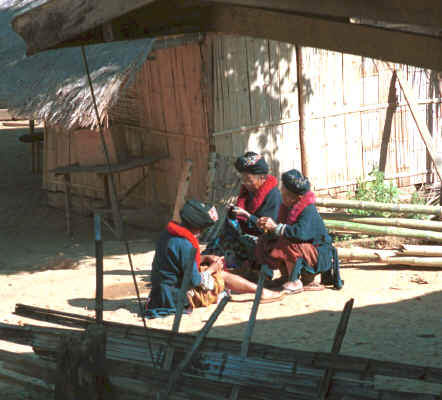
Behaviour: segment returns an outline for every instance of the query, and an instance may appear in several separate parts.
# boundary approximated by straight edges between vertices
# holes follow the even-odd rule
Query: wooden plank
[[[70,179],[70,175],[71,174],[67,173],[63,175],[64,181],[64,189],[65,195],[64,193],[65,201],[65,206],[66,228],[66,233],[70,236],[72,235],[71,224],[71,206],[72,208],[71,199],[71,190]]]
[[[213,18],[207,26],[207,30],[212,30],[222,33],[243,35],[264,38],[306,46],[321,48],[353,54],[358,54],[378,59],[424,67],[438,70],[442,69],[442,41],[435,37],[422,36],[409,33],[382,29],[356,24],[352,24],[279,12],[259,10],[248,8],[218,6]],[[419,51],[410,51],[410,49],[419,49]]]
[[[189,187],[190,180],[192,173],[192,160],[185,160],[184,166],[182,167],[182,171],[180,179],[178,184],[178,188],[176,197],[172,219],[173,221],[180,222],[181,220],[179,213],[182,207],[184,206]]]
[[[109,166],[105,164],[101,165],[75,165],[63,167],[59,167],[51,170],[50,172],[60,175],[68,173],[77,173],[86,172],[100,174],[116,173],[126,171],[134,168],[143,167],[154,163],[160,160],[166,159],[168,157],[164,155],[150,155],[145,157],[139,158],[133,158],[127,161],[122,163],[112,164]]]

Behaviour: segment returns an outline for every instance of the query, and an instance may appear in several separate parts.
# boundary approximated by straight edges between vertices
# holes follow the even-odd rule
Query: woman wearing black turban
[[[236,160],[235,167],[241,175],[242,186],[235,206],[230,209],[227,221],[219,237],[213,242],[208,245],[208,251],[213,253],[222,255],[229,254],[234,255],[233,259],[229,257],[229,265],[239,267],[244,261],[253,259],[256,243],[259,236],[263,234],[263,230],[257,226],[257,222],[260,217],[269,217],[273,219],[277,218],[279,209],[282,202],[281,194],[278,188],[278,180],[273,176],[268,174],[269,168],[263,156],[253,152],[247,152]]]
[[[325,287],[313,281],[316,274],[321,273],[322,284],[332,284],[339,290],[343,284],[340,278],[339,271],[339,264],[336,250],[332,245],[332,240],[328,233],[323,221],[315,206],[315,196],[310,190],[310,181],[298,171],[294,169],[282,174],[282,192],[283,205],[281,206],[277,222],[271,218],[264,217],[259,219],[258,226],[270,233],[259,242],[256,251],[257,262],[266,263],[276,269],[280,269],[285,282],[282,287],[291,293],[297,293],[306,290],[321,290]]]
[[[152,266],[152,289],[147,302],[147,316],[152,318],[163,315],[167,315],[175,312],[177,300],[185,271],[191,274],[190,284],[185,305],[187,310],[216,303],[219,295],[223,293],[225,288],[230,289],[237,293],[254,293],[256,289],[256,284],[224,270],[224,258],[211,255],[200,255],[199,243],[197,238],[201,231],[213,225],[217,218],[216,209],[194,200],[188,200],[180,211],[181,223],[172,221],[168,223],[166,230],[162,233],[158,242]],[[283,297],[280,292],[276,292],[265,289],[262,294],[261,302],[266,303],[279,300]]]

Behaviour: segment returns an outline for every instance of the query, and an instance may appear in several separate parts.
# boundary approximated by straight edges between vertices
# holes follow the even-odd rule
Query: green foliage
[[[412,195],[410,203],[412,204],[419,205],[425,205],[426,203],[425,199],[421,194],[419,190],[416,190]],[[408,216],[409,218],[418,219],[428,219],[431,217],[430,216],[422,214],[409,214]]]
[[[348,194],[348,199],[355,200],[388,203],[397,203],[399,195],[399,191],[396,185],[392,182],[385,182],[384,177],[384,173],[375,168],[369,173],[369,177],[373,177],[375,180],[364,181],[362,178],[358,179],[358,188],[354,195],[350,191]],[[388,212],[350,209],[347,211],[354,215],[387,217],[392,214]]]

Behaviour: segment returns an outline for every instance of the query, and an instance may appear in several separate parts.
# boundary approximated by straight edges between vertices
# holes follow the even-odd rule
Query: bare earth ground
[[[315,351],[329,351],[341,311],[346,301],[353,297],[355,304],[341,353],[429,366],[442,367],[442,271],[419,268],[360,265],[341,269],[345,285],[342,291],[329,290],[305,293],[287,297],[280,302],[260,306],[253,340],[280,346]],[[44,193],[40,188],[41,177],[30,175],[30,146],[17,141],[23,130],[3,129],[0,133],[0,185],[2,194],[0,198],[0,286],[0,322],[45,324],[13,315],[15,304],[20,303],[94,316],[95,274],[94,269],[92,219],[74,216],[74,234],[71,239],[65,234],[64,211],[46,207]],[[141,325],[129,267],[123,246],[104,231],[105,255],[105,288],[104,319]],[[148,293],[149,268],[153,257],[155,233],[132,229],[128,231],[138,281],[144,298]],[[230,338],[241,340],[247,323],[252,302],[230,302],[211,331],[211,336]],[[197,332],[214,310],[213,306],[207,309],[198,309],[190,316],[184,316],[181,327],[182,332]],[[442,385],[414,384],[406,381],[378,379],[377,384],[408,390],[442,393]],[[2,399],[28,399],[33,397],[16,386],[2,385]],[[149,326],[170,329],[173,318],[169,317],[148,322]],[[11,351],[32,352],[30,348],[0,341],[0,348]],[[249,295],[236,295],[233,299],[242,300],[252,299]]]

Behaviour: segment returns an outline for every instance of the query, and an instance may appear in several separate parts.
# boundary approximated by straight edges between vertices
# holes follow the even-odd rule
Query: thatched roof
[[[10,23],[13,16],[27,8],[41,4],[45,0],[0,0],[0,101],[7,101],[7,107],[14,113],[28,119],[44,119],[53,123],[59,123],[69,127],[78,126],[85,127],[97,125],[80,48],[68,48],[40,53],[30,57],[25,56],[25,43],[12,29]],[[85,47],[86,52],[101,119],[105,117],[107,110],[114,104],[122,90],[130,81],[136,71],[145,61],[152,47],[153,39],[143,39],[134,41],[109,43]]]

